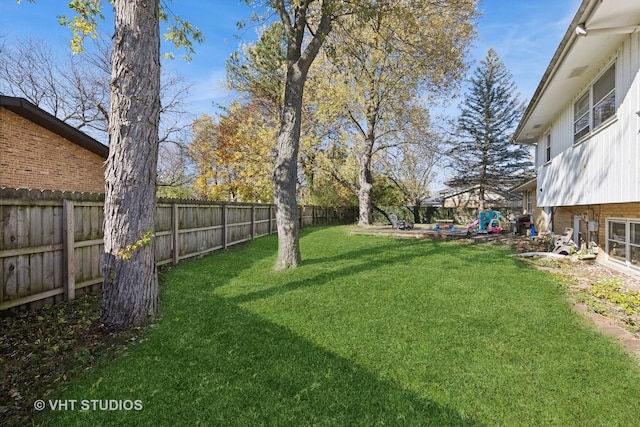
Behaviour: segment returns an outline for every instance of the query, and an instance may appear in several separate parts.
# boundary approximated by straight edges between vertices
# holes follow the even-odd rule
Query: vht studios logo
[[[71,399],[63,400],[48,400],[46,401],[41,399],[34,402],[34,408],[38,411],[49,409],[53,411],[73,411],[77,410],[88,411],[140,411],[144,408],[141,400],[114,400],[116,399],[102,400],[95,399],[87,400],[86,399],[80,400]]]

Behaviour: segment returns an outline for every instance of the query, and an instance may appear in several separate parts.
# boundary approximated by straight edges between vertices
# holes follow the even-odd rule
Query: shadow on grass
[[[335,254],[331,256],[326,256],[308,259],[302,263],[301,269],[307,269],[308,273],[301,280],[285,281],[283,285],[273,287],[254,292],[244,294],[228,299],[231,303],[242,304],[254,300],[268,298],[304,288],[320,286],[330,280],[345,279],[363,272],[379,270],[398,263],[409,263],[415,258],[424,257],[426,253],[433,251],[433,248],[426,248],[422,244],[418,251],[418,245],[408,242],[402,248],[393,243],[383,245],[379,245],[374,248],[368,247]]]
[[[103,411],[46,413],[42,416],[55,415],[55,425],[275,425],[280,426],[321,425],[360,426],[383,425],[451,425],[474,426],[478,423],[432,401],[422,399],[390,382],[380,379],[373,373],[319,347],[283,328],[244,310],[222,298],[212,298],[208,303],[192,306],[189,318],[176,318],[170,312],[149,340],[101,371],[92,375],[76,385],[65,399],[87,400],[128,399],[142,401],[143,411]]]
[[[218,297],[211,291],[227,284],[244,271],[273,257],[275,238],[258,239],[243,249],[243,257],[231,252],[218,254],[215,264],[210,259],[192,260],[171,272],[165,271],[163,279],[163,299],[166,306],[161,321],[147,340],[110,364],[75,383],[72,389],[59,398],[81,400],[140,400],[144,407],[142,411],[43,411],[37,421],[55,425],[275,425],[279,426],[320,425],[449,425],[480,426],[475,420],[403,388],[350,361],[312,343],[291,331],[241,307],[243,302],[288,292],[304,287],[322,285],[325,281],[424,255],[411,250],[412,244],[399,248],[397,243],[352,248],[329,255],[312,258],[303,264],[313,275],[298,281],[283,280],[283,285],[234,297]],[[347,263],[334,270],[335,263],[347,259]]]
[[[344,279],[369,271],[382,271],[387,267],[399,264],[414,269],[416,261],[423,262],[428,261],[433,257],[437,263],[445,264],[450,273],[462,271],[479,262],[498,267],[503,263],[512,263],[521,269],[528,269],[527,263],[507,257],[508,249],[496,250],[496,245],[481,246],[462,241],[444,241],[436,239],[419,239],[411,240],[400,238],[389,238],[389,242],[343,251],[338,250],[332,253],[312,254],[303,260],[301,269],[306,271],[299,280],[284,280],[282,284],[230,297],[229,301],[238,304],[273,297],[305,288],[321,286],[329,280]],[[217,278],[216,283],[222,286],[232,279],[232,275]],[[250,267],[253,256],[249,252],[245,258],[246,268]],[[321,231],[323,227],[314,227],[315,231]]]
[[[629,392],[616,395],[636,396],[637,375],[612,358],[613,351],[591,346],[592,334],[571,327],[549,334],[555,321],[566,323],[568,307],[551,304],[551,290],[532,299],[527,290],[538,285],[510,286],[524,277],[522,270],[503,272],[499,263],[517,263],[493,248],[438,241],[349,239],[343,242],[340,233],[315,234],[302,253],[307,257],[298,270],[271,273],[276,243],[275,237],[262,238],[243,248],[241,254],[229,252],[184,264],[163,278],[163,300],[166,306],[162,320],[145,341],[117,360],[75,383],[63,399],[140,400],[145,408],[141,411],[44,412],[40,420],[51,418],[54,425],[364,425],[481,425],[481,420],[493,425],[501,420],[520,421],[522,425],[565,424],[583,411],[580,405],[599,405],[596,413],[611,406],[598,395],[626,386]],[[331,314],[350,310],[358,315],[367,311],[364,321],[351,323]],[[599,372],[603,362],[622,366],[611,380]],[[298,326],[269,317],[269,307],[293,320],[303,319]],[[342,327],[336,339],[323,346],[319,335]],[[324,308],[307,303],[326,296],[337,304]],[[498,305],[505,299],[511,301],[510,311],[520,310],[523,314],[514,318]],[[291,298],[270,298],[306,288],[314,290]],[[362,298],[373,295],[379,305],[358,305]],[[380,333],[356,335],[352,326],[360,327],[360,333],[380,326]],[[350,359],[348,351],[355,342],[361,358]],[[392,317],[375,316],[390,306]],[[430,294],[430,288],[441,280],[446,284]],[[492,278],[476,284],[481,273]],[[560,404],[568,399],[577,402],[567,407]],[[587,357],[594,352],[602,352],[592,361]],[[452,271],[463,279],[449,280]],[[394,324],[397,312],[405,316]],[[609,414],[601,419],[621,419]],[[351,283],[351,276],[357,276],[359,283]],[[266,308],[262,316],[255,308]],[[333,294],[334,286],[344,291]],[[529,414],[536,422],[522,417]],[[302,301],[298,307],[288,303]]]

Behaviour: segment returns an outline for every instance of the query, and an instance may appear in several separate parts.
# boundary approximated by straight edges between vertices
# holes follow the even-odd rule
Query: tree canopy
[[[531,173],[532,162],[529,151],[525,148],[511,143],[511,136],[523,113],[525,105],[519,98],[514,81],[510,73],[494,50],[490,49],[469,80],[468,91],[465,95],[457,122],[455,138],[448,153],[451,159],[450,166],[455,172],[447,184],[453,187],[463,187],[478,186],[480,197],[480,210],[484,209],[484,195],[486,190],[504,190],[521,181],[523,177]]]
[[[236,102],[216,119],[205,114],[193,122],[194,137],[189,147],[189,154],[195,163],[196,175],[194,186],[195,193],[199,198],[218,200],[245,202],[268,201],[272,199],[273,190],[270,171],[273,167],[273,148],[274,130],[264,120],[257,107],[249,105],[242,105]]]
[[[358,157],[358,180],[357,189],[360,208],[359,225],[371,224],[373,185],[373,164],[378,161],[375,156],[390,147],[413,143],[420,140],[410,136],[407,130],[418,129],[426,137],[429,133],[428,111],[431,103],[457,88],[466,68],[465,58],[470,42],[475,35],[473,22],[477,14],[475,0],[457,0],[453,1],[383,1],[363,13],[346,16],[336,24],[328,39],[328,60],[332,65],[322,76],[332,89],[323,100],[323,109],[335,109],[334,116],[342,116],[344,129],[351,134],[349,140],[356,143],[354,149]]]

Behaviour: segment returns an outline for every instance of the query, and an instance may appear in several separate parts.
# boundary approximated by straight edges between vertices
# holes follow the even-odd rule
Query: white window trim
[[[617,120],[617,115],[614,111],[614,114],[603,121],[595,129],[593,124],[594,120],[593,115],[594,102],[593,97],[593,88],[596,82],[613,66],[615,67],[614,76],[614,84],[615,112],[619,106],[619,102],[618,87],[619,89],[617,58],[606,65],[597,76],[590,82],[586,91],[582,91],[575,99],[572,104],[572,137],[574,146],[579,144],[595,135],[615,121]],[[589,132],[588,132],[577,140],[575,138],[575,125],[576,121],[575,116],[575,104],[588,92],[589,104],[588,113],[589,121]]]
[[[550,132],[545,134],[544,139],[544,156],[545,162],[543,163],[547,164],[550,163],[552,158],[551,149],[551,136]]]
[[[613,217],[609,218],[606,218],[605,225],[605,242],[606,260],[620,264],[637,271],[640,271],[640,264],[636,265],[632,264],[630,259],[631,257],[631,223],[640,224],[640,218],[622,218]],[[609,247],[610,235],[609,237],[610,222],[625,223],[625,260],[623,261],[617,258],[612,257],[609,255],[612,248]],[[638,246],[636,243],[634,246]]]

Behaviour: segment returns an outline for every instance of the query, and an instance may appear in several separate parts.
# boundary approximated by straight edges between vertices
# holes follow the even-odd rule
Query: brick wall
[[[574,227],[574,216],[583,216],[585,220],[580,221],[580,231],[585,241],[590,240],[596,240],[601,249],[605,247],[605,240],[606,222],[607,218],[629,218],[640,219],[640,201],[633,203],[625,203],[598,205],[583,205],[568,207],[559,207],[556,211],[554,219],[554,230],[556,234],[562,233],[565,227]],[[598,232],[588,232],[588,220],[598,221]]]
[[[84,192],[104,193],[104,158],[79,146],[7,109],[0,107],[0,187],[19,188],[30,188],[44,190],[58,190]]]
[[[534,221],[536,233],[539,234],[545,232],[545,231],[549,232],[552,230],[547,230],[545,224],[546,221],[543,208],[537,207],[537,187],[533,186],[530,190],[526,190],[522,192],[522,211],[516,214],[532,214]],[[531,213],[527,208],[527,197],[531,197]]]

